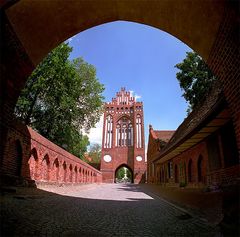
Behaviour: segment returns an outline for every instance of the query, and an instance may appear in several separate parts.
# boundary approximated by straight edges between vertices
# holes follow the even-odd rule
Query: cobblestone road
[[[120,237],[141,236],[155,237],[164,236],[221,236],[216,227],[212,227],[202,220],[196,217],[190,216],[180,209],[151,194],[147,194],[142,187],[135,185],[113,184],[106,184],[102,185],[86,185],[74,187],[61,187],[44,189],[52,192],[38,191],[29,192],[18,190],[17,194],[7,195],[2,196],[1,201],[1,236],[61,236],[68,237],[72,236],[87,237],[120,236]]]

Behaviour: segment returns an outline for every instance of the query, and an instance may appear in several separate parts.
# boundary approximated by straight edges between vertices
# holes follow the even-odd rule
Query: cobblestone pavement
[[[16,194],[6,194],[1,197],[1,236],[56,236],[73,237],[71,236],[87,237],[120,236],[120,237],[141,236],[157,237],[162,236],[221,236],[217,227],[210,226],[203,220],[185,213],[184,210],[178,208],[153,195],[148,195],[141,186],[130,184],[106,184],[98,185],[87,185],[67,187],[49,188],[43,188],[46,190],[18,189]]]

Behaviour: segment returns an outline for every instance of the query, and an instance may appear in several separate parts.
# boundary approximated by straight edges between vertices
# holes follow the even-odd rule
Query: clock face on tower
[[[104,161],[108,163],[111,162],[112,159],[110,155],[104,155],[103,160],[104,158]]]
[[[136,159],[138,161],[142,161],[142,157],[141,156],[137,156]]]

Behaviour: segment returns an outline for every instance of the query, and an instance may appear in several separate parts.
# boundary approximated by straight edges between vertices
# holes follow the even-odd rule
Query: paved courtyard
[[[87,185],[67,187],[46,187],[39,190],[19,188],[15,194],[6,194],[1,197],[1,236],[70,236],[98,237],[109,236],[120,236],[124,237],[135,236],[147,236],[151,237],[168,236],[220,236],[218,228],[208,225],[207,222],[195,216],[190,215],[183,210],[173,205],[154,195],[147,193],[142,186],[130,184],[106,184],[98,185],[94,184],[92,185]]]

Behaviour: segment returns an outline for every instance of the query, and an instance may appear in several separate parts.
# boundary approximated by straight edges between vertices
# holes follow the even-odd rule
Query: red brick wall
[[[233,179],[234,180],[236,180],[239,178],[240,170],[240,165],[236,165],[227,168],[223,168],[216,171],[213,171],[208,173],[206,179],[207,177],[207,182],[209,185],[212,184],[216,185],[220,185],[224,184],[225,185],[232,184]]]
[[[172,177],[170,181],[176,185],[179,186],[180,183],[185,184],[189,187],[196,187],[201,186],[206,183],[206,179],[208,163],[208,154],[206,144],[205,142],[201,142],[195,146],[179,155],[172,160],[173,162],[173,169],[174,169],[177,164],[179,179],[178,183],[175,183],[175,170],[173,170],[173,177]],[[202,166],[201,164],[202,170],[202,180],[200,183],[198,180],[198,160],[201,155],[202,159]],[[191,159],[191,181],[190,179],[188,170],[190,162]]]
[[[160,153],[161,149],[161,144],[168,142],[174,133],[173,129],[172,131],[159,131],[153,130],[152,126],[150,124],[149,129],[148,145],[147,152],[147,179],[149,183],[153,182],[155,183],[159,183],[160,181],[160,165],[155,165],[153,168],[153,164],[152,161],[157,158],[157,157]]]
[[[239,155],[240,160],[240,80],[240,71],[239,67],[240,63],[239,38],[239,1],[226,1],[226,5],[225,12],[224,16],[220,25],[219,31],[207,62],[209,66],[221,82],[224,90],[224,94],[228,103],[229,108],[231,112],[233,120],[237,142]]]
[[[29,127],[25,126],[16,120],[15,122],[9,129],[6,149],[5,151],[1,173],[6,176],[19,176],[25,180],[33,180],[38,182],[57,183],[98,183],[102,181],[102,176],[100,172],[78,158],[53,143],[45,138]],[[18,164],[21,156],[22,160],[19,174],[17,174]],[[20,145],[22,152],[17,149]]]
[[[153,182],[158,183],[158,179],[159,178],[155,177],[153,168],[152,167],[152,161],[155,157],[155,155],[159,154],[160,142],[159,144],[158,140],[154,138],[152,133],[152,129],[149,129],[148,145],[147,152],[147,181],[148,183],[152,183]],[[158,172],[156,172],[156,177],[158,174]]]
[[[169,161],[159,164],[155,165],[155,175],[151,181],[155,183],[160,183],[166,186],[173,186],[177,187],[182,186],[193,188],[216,185],[218,186],[225,185],[230,185],[234,184],[239,177],[240,171],[240,165],[238,164],[224,169],[224,163],[221,168],[210,172],[208,161],[209,160],[207,147],[206,140],[191,148],[178,155]],[[198,172],[198,160],[200,156],[202,156],[201,175],[202,173],[201,181],[199,181]],[[167,164],[171,161],[173,165],[173,175],[169,179]],[[189,172],[188,168],[190,160],[192,161],[191,170],[191,179],[190,181]],[[175,165],[177,165],[178,171],[178,180],[175,179]],[[160,180],[161,170],[164,170],[164,179]],[[179,170],[182,169],[182,172]]]

